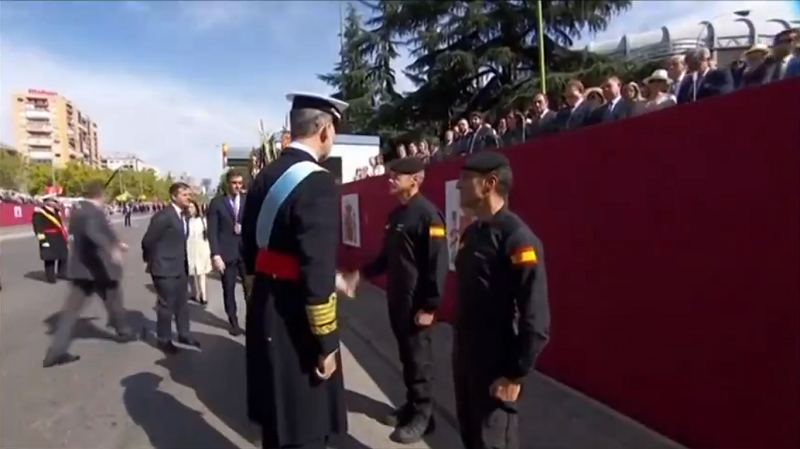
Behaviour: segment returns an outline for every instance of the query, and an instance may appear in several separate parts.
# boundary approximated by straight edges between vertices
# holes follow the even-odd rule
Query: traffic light
[[[228,150],[228,146],[226,143],[222,143],[221,147],[222,155],[222,161],[223,167],[226,167],[227,165]]]

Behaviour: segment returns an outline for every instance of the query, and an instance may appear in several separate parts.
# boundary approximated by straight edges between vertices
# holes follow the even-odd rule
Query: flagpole
[[[541,90],[544,95],[547,95],[546,76],[546,68],[545,64],[546,60],[545,56],[544,37],[545,32],[544,28],[543,11],[543,0],[537,0],[537,17],[538,39],[539,71]]]

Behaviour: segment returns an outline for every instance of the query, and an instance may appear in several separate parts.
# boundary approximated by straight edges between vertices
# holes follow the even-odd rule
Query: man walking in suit
[[[243,176],[235,170],[230,170],[225,174],[226,191],[225,195],[214,198],[209,205],[207,214],[208,238],[214,268],[222,274],[222,285],[224,305],[230,327],[229,333],[234,336],[242,335],[243,331],[239,325],[235,292],[236,283],[238,279],[244,279],[244,271],[242,259],[240,255],[241,237],[241,224],[244,202],[244,198],[242,194]],[[242,282],[245,298],[248,294],[244,280]]]
[[[171,203],[157,212],[151,219],[141,243],[143,258],[150,272],[157,295],[157,322],[156,326],[157,346],[167,354],[176,354],[179,350],[172,341],[172,318],[175,317],[179,343],[189,346],[200,348],[199,342],[191,336],[188,303],[188,267],[186,241],[188,234],[188,222],[184,212],[190,201],[190,188],[186,183],[179,182],[172,184],[169,191]]]
[[[44,359],[43,366],[48,367],[77,361],[80,357],[68,352],[73,330],[81,311],[90,297],[95,293],[102,298],[108,312],[110,325],[115,329],[120,342],[132,341],[136,338],[125,321],[121,283],[122,274],[123,253],[128,247],[120,241],[106,219],[103,206],[104,198],[104,186],[100,181],[90,183],[85,194],[86,200],[78,203],[73,210],[70,225],[70,232],[73,237],[73,244],[67,270],[67,278],[73,283],[61,312],[53,339]]]

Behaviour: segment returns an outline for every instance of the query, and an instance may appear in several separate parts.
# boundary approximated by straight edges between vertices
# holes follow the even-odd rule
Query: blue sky
[[[236,147],[256,144],[258,119],[263,119],[269,128],[280,128],[286,111],[285,93],[294,90],[329,91],[315,76],[330,70],[337,57],[339,1],[240,2],[230,1],[161,2],[122,1],[110,2],[1,2],[0,14],[0,140],[10,142],[10,120],[7,113],[11,92],[33,88],[59,91],[99,123],[101,152],[132,152],[164,171],[185,172],[197,177],[216,177],[221,170],[218,145],[224,141]],[[707,20],[738,9],[754,9],[774,18],[790,14],[790,2],[768,1],[643,1],[635,1],[631,11],[613,21],[609,30],[598,36],[587,36],[581,41],[619,39],[622,34],[651,30],[670,23]],[[408,81],[399,76],[400,89],[409,88]],[[398,58],[397,69],[403,67],[407,58]]]

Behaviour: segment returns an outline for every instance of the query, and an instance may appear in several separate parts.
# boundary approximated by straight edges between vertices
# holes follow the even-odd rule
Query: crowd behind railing
[[[446,130],[441,139],[425,139],[397,143],[393,151],[370,158],[369,166],[357,170],[355,179],[385,174],[384,161],[405,157],[420,157],[429,163],[433,163],[483,150],[510,146],[544,136],[642,115],[663,109],[778,81],[792,77],[800,77],[800,29],[790,29],[775,35],[772,47],[761,44],[755,45],[743,52],[741,57],[726,67],[718,67],[709,48],[699,48],[683,54],[669,57],[662,67],[640,82],[622,83],[620,75],[607,76],[600,86],[587,87],[577,79],[567,82],[558,105],[550,105],[546,94],[536,93],[529,106],[523,110],[512,110],[494,118],[480,112],[473,112],[455,122],[451,129]],[[788,100],[792,104],[798,104],[796,100]]]

